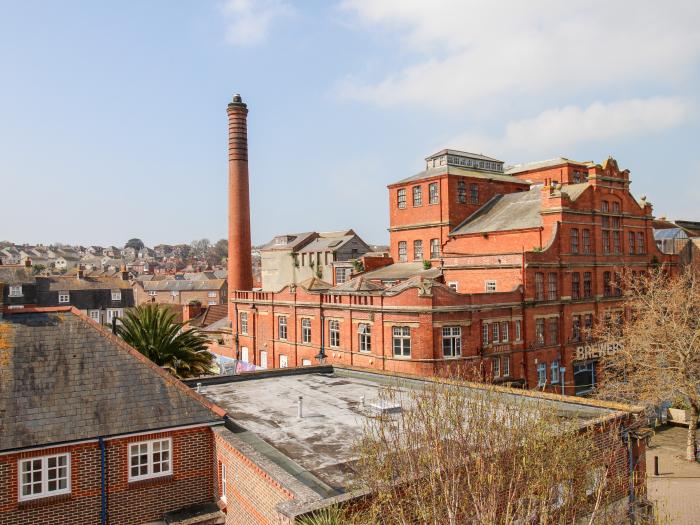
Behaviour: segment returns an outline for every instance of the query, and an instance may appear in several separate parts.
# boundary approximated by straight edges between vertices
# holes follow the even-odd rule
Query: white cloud
[[[543,156],[555,156],[563,154],[576,144],[596,142],[607,143],[611,141],[661,132],[681,124],[690,119],[694,111],[693,103],[684,99],[669,97],[656,97],[644,99],[631,99],[608,103],[597,102],[585,107],[569,106],[545,111],[533,118],[512,121],[507,124],[502,135],[492,136],[475,133],[466,133],[448,140],[447,147],[481,152],[499,157],[522,158],[529,160]]]
[[[273,23],[278,19],[290,16],[295,11],[283,0],[228,0],[221,6],[228,23],[226,38],[229,43],[236,45],[255,45],[265,40]]]
[[[648,86],[675,85],[692,75],[700,58],[700,32],[696,29],[700,15],[700,3],[696,0],[677,0],[670,4],[649,0],[535,0],[524,2],[520,0],[344,0],[341,5],[345,10],[355,14],[362,25],[382,36],[398,40],[400,59],[414,57],[413,62],[385,73],[382,78],[363,80],[351,78],[337,88],[341,96],[384,106],[405,106],[414,104],[452,110],[474,107],[485,102],[492,106],[516,97],[553,94],[558,97],[583,93],[597,93],[608,88],[635,89],[641,84]]]

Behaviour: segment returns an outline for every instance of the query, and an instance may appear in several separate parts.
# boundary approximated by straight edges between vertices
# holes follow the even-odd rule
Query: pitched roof
[[[353,234],[349,235],[344,235],[330,235],[322,237],[318,237],[297,251],[300,253],[333,251],[339,250],[343,246],[351,240],[357,237],[358,239],[360,238]]]
[[[462,150],[448,149],[443,149],[425,158],[426,161],[435,157],[446,155],[464,156],[476,159],[483,160],[493,161],[497,162],[502,163],[503,161],[485,155],[468,152]]]
[[[569,197],[571,201],[576,201],[591,185],[587,182],[582,183],[572,184],[566,184],[562,185],[561,193],[566,193]]]
[[[586,167],[593,163],[589,162],[582,162],[576,161],[563,157],[558,157],[549,159],[518,164],[506,167],[505,173],[510,174],[514,174],[534,170],[552,167],[565,164],[574,164],[582,167]]]
[[[300,286],[308,291],[324,291],[332,288],[331,284],[316,277],[312,277],[298,284]]]
[[[440,272],[439,268],[433,268],[426,270],[423,265],[423,262],[406,262],[402,263],[394,263],[366,273],[361,276],[366,280],[403,280],[418,275],[422,275],[431,278],[437,276]]]
[[[304,232],[300,233],[282,234],[277,236],[260,248],[261,251],[278,251],[276,250],[287,251],[294,250],[313,239],[318,234],[314,232]]]
[[[400,184],[422,180],[443,175],[455,175],[487,180],[504,181],[529,185],[529,183],[518,179],[508,174],[502,174],[490,171],[486,171],[476,170],[449,165],[445,165],[435,168],[430,168],[407,178],[391,184]]]
[[[185,291],[218,290],[224,285],[226,281],[222,279],[210,279],[191,281],[193,280],[172,279],[159,281],[154,280],[143,282],[144,289],[148,291]]]
[[[542,222],[540,211],[541,207],[540,186],[536,185],[528,191],[512,193],[504,195],[496,195],[483,206],[454,229],[449,235],[458,235],[508,230],[513,230],[537,228],[541,226]]]
[[[130,282],[119,277],[96,276],[90,275],[79,279],[75,276],[60,276],[40,277],[39,282],[48,283],[48,289],[51,291],[62,291],[108,289],[131,289]]]
[[[0,323],[0,347],[5,365],[0,370],[0,450],[7,450],[168,428],[194,424],[206,424],[221,421],[223,412],[102,327],[91,321],[74,309],[49,308],[7,313]]]
[[[374,283],[368,280],[363,276],[359,276],[350,280],[335,287],[330,291],[335,292],[341,292],[345,293],[360,292],[373,292],[385,290],[384,286]]]
[[[187,323],[191,326],[195,326],[204,328],[213,324],[222,319],[227,318],[228,312],[228,304],[219,304],[206,307],[201,314]]]
[[[36,282],[36,279],[31,270],[27,269],[24,265],[18,266],[10,266],[0,265],[0,282],[3,282],[9,285],[12,284],[32,284]]]

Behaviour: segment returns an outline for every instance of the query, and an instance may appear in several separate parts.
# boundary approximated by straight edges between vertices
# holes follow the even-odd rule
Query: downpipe
[[[99,437],[98,440],[100,449],[101,463],[101,522],[100,520],[101,525],[107,525],[107,490],[106,467],[106,449],[103,437]]]

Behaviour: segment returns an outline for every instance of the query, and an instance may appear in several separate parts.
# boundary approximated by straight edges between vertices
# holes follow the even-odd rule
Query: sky
[[[249,107],[249,129],[252,238],[257,245],[280,233],[353,229],[369,243],[388,243],[388,185],[423,170],[424,158],[446,146],[489,155],[510,164],[560,157],[601,162],[610,155],[631,172],[632,191],[651,200],[656,216],[700,221],[700,30],[700,1],[534,0],[530,1],[414,0],[157,0],[124,2],[0,0],[0,240],[31,243],[122,244],[137,236],[149,245],[223,238],[227,230],[227,103],[239,92]]]

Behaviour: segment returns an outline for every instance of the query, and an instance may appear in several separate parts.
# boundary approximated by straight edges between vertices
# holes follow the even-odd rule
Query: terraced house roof
[[[222,420],[220,410],[103,328],[70,308],[51,308],[6,314],[0,324],[0,450],[9,450],[109,436],[198,424],[213,424]]]

